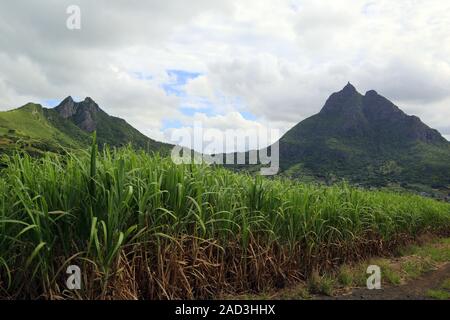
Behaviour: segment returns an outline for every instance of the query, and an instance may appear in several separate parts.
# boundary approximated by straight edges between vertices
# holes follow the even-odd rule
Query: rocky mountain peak
[[[97,112],[101,111],[100,107],[98,105],[92,98],[88,97],[86,97],[83,102],[80,103],[80,106],[86,108],[91,112]]]
[[[370,90],[366,92],[365,96],[368,97],[373,97],[378,96],[378,95],[377,91],[373,90]]]
[[[349,82],[341,91],[333,93],[328,99],[325,104],[322,110],[321,109],[321,114],[331,114],[335,116],[338,115],[345,115],[354,114],[355,112],[359,112],[361,104],[361,95],[351,83]]]
[[[76,103],[74,101],[71,96],[68,96],[55,108],[62,117],[66,119],[72,116],[76,113],[77,107]]]
[[[445,140],[438,131],[432,129],[422,122],[418,117],[407,115],[391,101],[379,94],[374,90],[368,90],[364,96],[360,94],[350,82],[341,91],[334,93],[329,97],[319,115],[320,123],[327,122],[326,129],[321,130],[331,136],[354,137],[358,136],[362,139],[373,140],[378,143],[391,144],[392,140],[399,144],[406,144],[419,141],[427,143],[441,143]]]
[[[96,102],[92,98],[86,97],[82,102],[75,102],[70,95],[62,101],[55,109],[64,119],[71,118],[75,123],[79,127],[83,130],[89,132],[93,132],[96,128],[96,114],[102,111]]]
[[[322,178],[331,173],[362,184],[380,184],[389,181],[426,184],[431,185],[448,185],[450,181],[450,143],[443,138],[438,131],[429,127],[417,117],[406,114],[392,102],[372,89],[362,96],[349,82],[341,91],[333,93],[326,102],[320,113],[307,118],[288,131],[280,140],[281,168],[293,176],[299,177],[311,175]],[[387,178],[384,169],[386,164],[394,164],[399,170]]]
[[[349,94],[353,94],[358,92],[357,91],[355,87],[349,82],[348,82],[346,86],[345,86],[341,92]]]

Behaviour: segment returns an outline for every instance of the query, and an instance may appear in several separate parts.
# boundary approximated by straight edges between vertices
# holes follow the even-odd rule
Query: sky
[[[297,123],[319,111],[331,93],[341,90],[349,81],[362,93],[372,89],[393,101],[407,113],[415,115],[450,139],[450,0],[335,0],[331,1],[305,0],[166,0],[162,1],[118,0],[56,0],[34,1],[17,0],[0,2],[0,111],[15,108],[29,102],[36,102],[51,107],[69,95],[80,100],[90,96],[109,114],[123,118],[149,137],[162,141],[170,142],[174,130],[192,127],[193,123],[200,122],[203,127],[221,130],[277,128],[281,135]],[[80,7],[82,28],[73,30],[65,26],[69,15],[66,10],[72,4]]]

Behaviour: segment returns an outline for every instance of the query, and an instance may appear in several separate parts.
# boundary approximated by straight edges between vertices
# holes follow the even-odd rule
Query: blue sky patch
[[[172,128],[180,128],[184,125],[181,122],[181,121],[173,119],[164,119],[162,122],[162,129],[164,130]]]
[[[226,111],[219,108],[211,101],[208,98],[200,96],[191,96],[186,93],[185,86],[189,80],[194,79],[202,75],[200,72],[192,72],[181,70],[172,70],[174,69],[166,71],[170,78],[169,82],[162,84],[162,87],[167,95],[171,95],[180,98],[179,110],[185,117],[194,117],[196,113],[200,113],[204,114],[208,117],[212,117],[224,114],[219,110]],[[232,104],[242,116],[245,119],[249,121],[256,121],[257,117],[250,112],[245,110],[245,105],[240,97],[236,97],[230,98],[216,93],[219,101],[223,100],[224,104]],[[189,124],[184,124],[180,121],[175,119],[165,119],[162,123],[162,129],[178,128]]]
[[[211,107],[194,108],[186,106],[182,106],[181,108],[180,106],[180,110],[184,115],[189,116],[193,116],[197,113],[202,113],[208,116],[212,116],[217,115],[217,113],[213,111],[212,105]]]
[[[240,113],[244,119],[251,121],[253,121],[257,120],[257,117],[251,113],[246,111],[240,111]]]
[[[42,100],[41,104],[45,106],[50,107],[52,108],[57,106],[62,101],[58,99],[45,99],[43,100]]]
[[[187,84],[188,80],[196,78],[203,74],[196,72],[190,72],[182,70],[167,70],[167,73],[172,80],[171,82],[163,84],[162,86],[165,91],[167,95],[174,95],[180,97],[185,97],[186,95],[185,91],[183,87]]]

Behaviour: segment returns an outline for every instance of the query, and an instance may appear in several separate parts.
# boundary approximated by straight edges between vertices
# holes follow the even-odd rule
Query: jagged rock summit
[[[97,128],[97,114],[100,113],[107,114],[102,110],[101,110],[97,103],[89,97],[86,97],[83,101],[79,102],[74,101],[71,96],[66,97],[55,109],[64,119],[70,119],[81,129],[88,132],[94,132]]]

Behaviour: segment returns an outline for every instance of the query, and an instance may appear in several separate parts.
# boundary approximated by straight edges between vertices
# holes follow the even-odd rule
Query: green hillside
[[[72,135],[66,129],[66,132],[58,129],[53,122],[48,119],[48,110],[44,109],[41,105],[30,103],[24,106],[14,110],[4,112],[0,112],[0,152],[9,152],[17,148],[25,150],[34,153],[40,153],[46,151],[61,151],[62,147],[69,148],[79,148],[83,146],[83,140],[79,138],[83,134]],[[60,123],[62,127],[70,127],[70,124],[64,123]]]
[[[96,130],[99,144],[101,147],[105,144],[118,147],[130,144],[137,149],[142,149],[152,151],[157,151],[166,155],[172,146],[149,138],[130,125],[123,119],[111,116],[102,110],[95,101],[88,97],[84,100],[80,102],[76,102],[70,97],[66,97],[54,110],[60,117],[70,122],[84,132],[91,133]]]
[[[286,175],[294,177],[314,177],[324,180],[334,180],[344,178],[355,183],[374,186],[385,186],[391,183],[398,184],[420,184],[440,188],[450,187],[450,144],[435,130],[428,127],[416,117],[407,115],[391,102],[374,91],[361,95],[350,83],[343,90],[332,95],[327,101],[321,112],[301,122],[284,135],[280,141],[280,160],[282,169]]]
[[[110,116],[99,107],[92,99],[88,98],[81,102],[74,102],[71,97],[67,97],[58,107],[51,109],[44,108],[40,105],[31,103],[10,111],[0,112],[0,153],[12,153],[14,149],[24,150],[33,155],[38,155],[47,151],[60,152],[66,149],[75,149],[86,148],[90,143],[93,130],[97,132],[99,146],[102,147],[106,144],[113,147],[118,147],[130,144],[137,149],[168,154],[171,146],[151,139],[145,136],[122,119]]]

